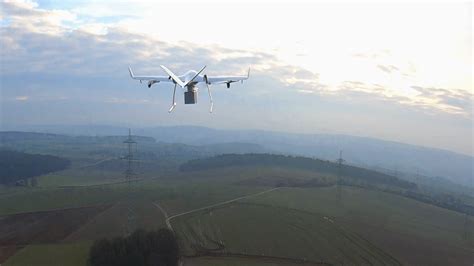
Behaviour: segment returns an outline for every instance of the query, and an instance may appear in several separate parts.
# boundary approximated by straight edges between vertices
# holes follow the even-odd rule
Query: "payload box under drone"
[[[148,87],[150,88],[153,84],[161,82],[173,82],[174,84],[173,97],[172,104],[168,112],[172,112],[176,105],[175,96],[176,92],[176,88],[178,85],[182,88],[187,90],[184,93],[184,100],[185,104],[197,104],[197,94],[198,90],[196,86],[199,83],[205,83],[207,87],[210,101],[210,112],[212,112],[213,106],[212,94],[209,85],[216,84],[226,84],[227,88],[230,88],[230,84],[235,82],[247,80],[249,78],[250,68],[246,76],[216,76],[212,77],[205,74],[201,74],[206,67],[205,66],[199,71],[190,70],[180,76],[175,75],[174,73],[164,66],[160,65],[161,68],[166,72],[167,76],[135,76],[130,66],[129,69],[130,75],[132,79],[143,81],[148,81]]]

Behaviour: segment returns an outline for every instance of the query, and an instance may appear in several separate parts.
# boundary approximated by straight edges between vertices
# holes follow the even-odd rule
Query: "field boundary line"
[[[245,199],[258,196],[267,193],[283,188],[284,187],[276,187],[274,188],[268,189],[257,193],[251,194],[228,200],[210,205],[198,208],[188,211],[170,216],[168,217],[167,213],[166,212],[160,205],[155,203],[155,206],[160,209],[161,212],[165,215],[166,219],[166,224],[169,229],[173,231],[174,231],[171,224],[171,220],[180,216],[181,216],[213,208],[224,205],[244,199]]]

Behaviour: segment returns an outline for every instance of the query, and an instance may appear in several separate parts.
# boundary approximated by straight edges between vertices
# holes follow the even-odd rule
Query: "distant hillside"
[[[14,142],[29,141],[46,141],[63,142],[67,141],[71,142],[90,143],[122,143],[125,137],[124,135],[120,136],[71,136],[59,134],[43,133],[33,132],[11,131],[4,131],[0,133],[0,144],[5,145],[10,144]],[[133,136],[136,141],[145,142],[156,142],[154,138],[150,137],[140,136]]]
[[[192,160],[181,165],[180,168],[181,171],[189,171],[204,170],[235,166],[263,166],[286,167],[304,169],[334,176],[340,175],[350,181],[372,185],[380,185],[384,184],[398,187],[406,189],[411,188],[416,188],[416,184],[406,181],[381,173],[370,170],[357,167],[344,165],[340,168],[338,164],[332,162],[309,158],[267,154],[245,154],[241,155],[235,154],[226,154],[217,156],[210,158]]]
[[[70,157],[91,159],[98,158],[118,158],[123,156],[126,152],[126,146],[123,142],[127,137],[128,130],[123,130],[124,135],[104,136],[76,136],[46,133],[42,133],[11,131],[0,132],[0,147],[23,152],[32,153],[38,153]],[[154,138],[150,137],[133,135],[133,138],[136,143],[134,150],[138,159],[149,159],[153,160],[159,158],[178,163],[187,160],[227,153],[259,153],[268,151],[259,145],[248,143],[237,142],[221,143],[205,145],[192,145],[177,143],[156,142]]]
[[[62,158],[50,155],[30,154],[7,150],[0,150],[0,184],[13,184],[17,181],[60,170],[66,169],[70,164],[69,160]]]
[[[386,192],[399,195],[419,201],[466,214],[474,215],[474,205],[461,199],[459,197],[443,193],[433,193],[420,188],[414,183],[399,178],[375,171],[353,166],[343,165],[340,169],[338,164],[333,162],[296,156],[290,156],[266,154],[228,154],[202,159],[198,159],[186,162],[180,166],[180,170],[184,172],[195,171],[206,171],[210,169],[216,169],[230,167],[275,167],[281,170],[294,168],[295,169],[313,171],[315,177],[307,178],[300,178],[297,173],[286,176],[272,176],[262,175],[255,178],[242,180],[236,183],[240,185],[249,185],[297,187],[318,187],[331,186],[335,185],[337,181],[334,177],[340,173],[341,179],[340,184],[347,186],[351,186],[367,188]]]
[[[341,135],[319,134],[297,134],[252,130],[218,130],[200,127],[165,127],[142,129],[142,134],[152,136],[158,140],[185,143],[198,143],[207,144],[232,141],[239,141],[258,144],[270,150],[274,153],[312,157],[334,161],[339,157],[339,151],[343,149],[343,157],[348,163],[366,168],[385,169],[385,172],[401,172],[424,175],[434,177],[443,177],[456,183],[467,185],[472,185],[474,157],[443,150],[424,147],[370,138]]]
[[[474,157],[443,150],[412,145],[370,138],[343,135],[321,134],[297,134],[256,130],[220,130],[203,127],[191,126],[175,126],[169,127],[135,128],[134,133],[139,135],[153,137],[158,141],[170,143],[181,143],[191,145],[209,145],[223,143],[255,143],[263,149],[276,153],[314,157],[334,161],[339,157],[339,150],[343,150],[343,157],[348,163],[389,173],[402,172],[413,175],[417,174],[433,177],[442,177],[459,184],[473,186],[473,173]],[[121,135],[129,129],[122,127],[91,125],[86,126],[37,126],[23,127],[22,130],[32,130],[40,132],[49,132],[78,135]]]

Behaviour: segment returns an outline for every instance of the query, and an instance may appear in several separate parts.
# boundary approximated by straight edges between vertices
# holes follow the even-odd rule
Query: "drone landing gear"
[[[213,101],[211,91],[208,83],[206,81],[206,85],[208,90],[210,105],[210,107],[209,112],[212,113],[213,109]]]
[[[168,112],[171,113],[175,107],[176,105],[175,99],[176,89],[177,84],[175,82],[173,93],[172,105],[169,110]]]

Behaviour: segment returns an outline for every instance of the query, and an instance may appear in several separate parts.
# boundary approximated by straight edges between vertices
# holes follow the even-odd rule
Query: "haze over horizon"
[[[19,125],[58,124],[95,124],[144,126],[173,125],[193,125],[225,129],[256,129],[300,133],[324,133],[363,136],[449,150],[473,156],[472,27],[472,3],[362,4],[355,5],[321,4],[292,5],[288,3],[274,4],[270,13],[262,3],[230,3],[234,12],[226,12],[227,5],[218,3],[202,4],[130,1],[113,4],[103,1],[3,1],[0,5],[0,104],[0,128]],[[214,114],[208,114],[208,99],[205,88],[201,88],[197,106],[183,105],[181,90],[177,95],[177,106],[173,114],[168,114],[172,93],[172,84],[155,84],[151,89],[129,78],[127,68],[130,64],[136,74],[163,74],[159,64],[165,65],[177,73],[207,65],[206,75],[243,74],[251,66],[251,78],[243,84],[232,84],[230,91],[223,86],[213,86]],[[179,17],[196,17],[192,25]]]

